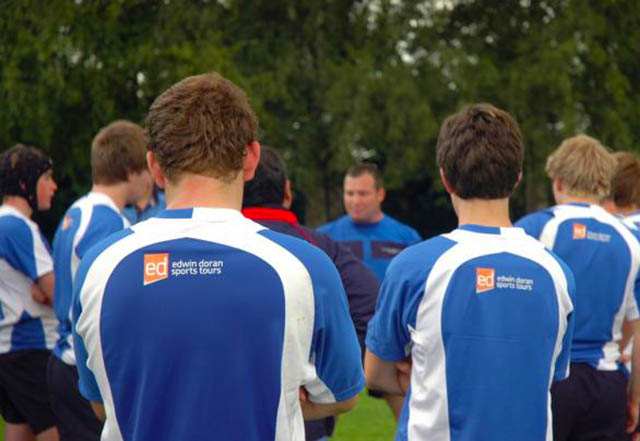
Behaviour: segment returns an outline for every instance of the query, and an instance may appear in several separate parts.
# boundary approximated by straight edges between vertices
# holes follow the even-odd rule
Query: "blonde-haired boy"
[[[621,220],[604,210],[599,204],[610,194],[612,178],[616,169],[616,160],[598,140],[585,135],[578,135],[564,141],[548,158],[546,168],[552,183],[554,196],[558,205],[526,216],[516,224],[541,241],[563,259],[574,273],[576,285],[575,326],[571,357],[571,375],[566,381],[554,384],[552,391],[554,441],[592,439],[624,439],[626,429],[630,433],[637,424],[640,395],[640,366],[634,370],[629,397],[627,397],[627,379],[619,370],[619,344],[622,324],[625,317],[638,329],[638,313],[637,298],[634,288],[640,262],[640,244],[634,235]],[[628,420],[626,402],[629,408]]]

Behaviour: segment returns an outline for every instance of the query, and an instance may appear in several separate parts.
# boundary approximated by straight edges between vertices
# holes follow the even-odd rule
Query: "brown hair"
[[[437,164],[443,171],[455,194],[463,199],[498,199],[507,197],[513,192],[523,165],[524,157],[524,144],[518,124],[508,113],[488,104],[474,104],[466,107],[457,113],[448,117],[442,124],[438,138],[436,158]]]
[[[567,194],[579,197],[596,197],[602,199],[607,197],[610,192],[612,178],[615,172],[616,162],[614,158],[599,141],[584,134],[581,134],[564,140],[556,150],[548,157],[546,165],[546,172],[551,179],[560,179],[565,185]]]
[[[377,165],[374,163],[363,162],[365,163],[359,163],[354,165],[347,171],[346,176],[354,178],[367,174],[371,175],[374,178],[375,188],[378,189],[383,187],[383,178],[381,173]]]
[[[630,152],[616,152],[611,155],[617,160],[616,170],[612,180],[610,196],[616,206],[621,207],[627,207],[633,205],[640,207],[640,161],[636,155]]]
[[[230,81],[217,73],[213,72],[201,75],[188,77],[169,88],[154,101],[147,116],[146,123],[151,139],[151,147],[157,158],[158,162],[168,179],[176,181],[179,175],[186,172],[208,176],[225,181],[231,181],[243,167],[243,160],[248,144],[255,141],[258,123],[243,91]]]
[[[128,180],[128,173],[138,173],[147,168],[146,155],[148,139],[143,129],[136,124],[123,120],[113,122],[100,130],[93,140],[91,151],[91,159],[92,179],[94,184],[111,185]]]

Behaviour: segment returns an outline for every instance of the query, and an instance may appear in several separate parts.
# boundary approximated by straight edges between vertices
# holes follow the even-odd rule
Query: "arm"
[[[103,403],[99,402],[90,402],[91,407],[93,411],[96,416],[101,422],[105,422],[106,416],[105,411]]]
[[[378,390],[391,395],[397,395],[404,396],[406,388],[401,383],[401,379],[404,372],[400,371],[396,362],[384,360],[368,350],[365,355],[365,373],[367,385],[370,389]]]
[[[316,420],[338,415],[347,412],[353,408],[357,402],[357,396],[354,396],[346,400],[329,404],[321,404],[315,403],[309,400],[308,393],[305,388],[300,388],[300,404],[304,420]]]
[[[51,305],[53,301],[54,294],[55,278],[53,272],[49,272],[38,279],[37,282],[32,285],[31,294],[33,299],[37,302],[43,304]]]
[[[640,320],[635,320],[630,322],[633,332],[632,367],[632,372],[629,384],[628,399],[628,404],[629,414],[627,424],[627,433],[633,433],[638,424],[640,396]]]
[[[620,362],[624,364],[630,361],[630,356],[625,353],[627,347],[630,343],[633,335],[633,328],[631,322],[627,319],[625,319],[622,326],[622,336],[619,345],[620,358]]]

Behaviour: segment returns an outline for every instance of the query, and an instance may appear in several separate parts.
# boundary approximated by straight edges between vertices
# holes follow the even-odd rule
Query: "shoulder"
[[[408,243],[413,243],[417,241],[421,240],[420,236],[416,230],[408,225],[386,214],[381,222],[385,223],[385,228],[389,228],[394,230],[400,237]]]
[[[317,230],[321,232],[329,234],[334,231],[344,227],[346,225],[351,222],[347,215],[344,215],[332,221],[318,227]]]
[[[545,226],[550,220],[554,218],[554,208],[552,207],[528,214],[518,220],[514,225],[524,229],[526,233],[537,238],[539,238]]]
[[[414,277],[416,273],[429,272],[436,263],[446,252],[457,244],[457,242],[442,235],[440,235],[408,247],[399,253],[391,262],[388,268],[385,280],[389,277],[394,278]]]
[[[25,234],[32,235],[34,229],[37,230],[37,225],[28,219],[12,214],[0,212],[0,233],[2,237],[11,238],[15,238],[14,234]]]
[[[256,233],[277,244],[295,256],[307,269],[320,267],[333,266],[330,259],[324,251],[318,247],[311,244],[305,240],[286,234],[271,230],[265,229]]]

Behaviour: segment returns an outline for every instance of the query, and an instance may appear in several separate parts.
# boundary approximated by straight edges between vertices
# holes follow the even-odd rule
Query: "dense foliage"
[[[371,159],[383,166],[390,197],[384,208],[430,236],[456,223],[439,183],[433,156],[438,127],[443,118],[467,102],[488,101],[513,113],[521,124],[528,147],[523,184],[516,195],[513,208],[515,217],[549,202],[548,184],[543,171],[545,155],[564,137],[584,130],[614,149],[633,149],[640,139],[638,96],[640,29],[640,3],[629,0],[484,1],[476,0],[217,0],[123,0],[119,1],[59,0],[9,0],[0,10],[0,150],[20,141],[39,144],[54,157],[60,189],[54,212],[43,219],[49,233],[66,205],[90,187],[89,145],[98,129],[113,119],[124,118],[142,123],[149,104],[165,88],[185,76],[215,69],[245,88],[261,120],[261,141],[283,151],[296,186],[306,196],[307,219],[312,226],[341,213],[341,175],[354,160]]]

